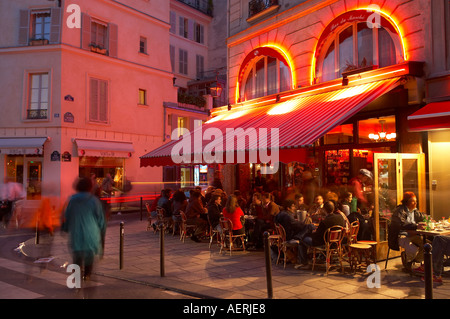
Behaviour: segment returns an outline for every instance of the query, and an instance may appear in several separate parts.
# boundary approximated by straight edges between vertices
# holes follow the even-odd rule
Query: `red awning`
[[[424,131],[444,129],[450,129],[450,101],[445,101],[443,102],[438,102],[430,103],[420,109],[408,117],[408,127],[409,131]]]
[[[179,140],[173,140],[149,153],[141,157],[141,166],[155,166],[201,164],[209,164],[210,157],[205,159],[205,154],[222,155],[223,163],[243,163],[237,156],[245,154],[245,163],[265,163],[265,147],[273,151],[279,151],[279,161],[286,163],[297,161],[307,163],[309,150],[304,146],[309,146],[332,129],[349,119],[377,98],[391,90],[400,84],[399,77],[348,87],[343,87],[325,92],[313,89],[304,91],[297,95],[281,102],[251,109],[236,105],[229,111],[221,112],[192,133],[185,135]],[[178,163],[173,162],[171,151],[181,151],[176,154],[184,154],[185,161]]]

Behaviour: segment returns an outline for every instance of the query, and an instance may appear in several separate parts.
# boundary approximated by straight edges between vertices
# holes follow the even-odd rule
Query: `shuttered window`
[[[180,49],[179,52],[179,73],[186,75],[188,74],[188,52],[182,49]]]
[[[28,95],[28,105],[26,119],[47,119],[49,104],[49,73],[36,73],[34,74],[29,74]]]
[[[89,121],[93,122],[108,123],[108,82],[100,79],[90,78],[89,87],[90,85],[89,100]]]
[[[19,21],[19,36],[18,41],[19,45],[39,45],[51,43],[60,43],[61,17],[61,8],[50,8],[52,9],[32,10],[20,10]],[[41,42],[37,44],[36,40],[41,40]],[[34,43],[30,42],[34,40]]]

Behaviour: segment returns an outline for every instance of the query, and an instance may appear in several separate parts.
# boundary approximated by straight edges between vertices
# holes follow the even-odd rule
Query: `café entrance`
[[[375,238],[377,242],[377,260],[386,259],[388,247],[387,241],[388,231],[388,224],[395,209],[401,202],[404,192],[411,191],[416,194],[418,202],[418,209],[426,213],[425,154],[387,153],[374,153],[374,219]],[[390,251],[390,256],[394,256],[395,251]]]

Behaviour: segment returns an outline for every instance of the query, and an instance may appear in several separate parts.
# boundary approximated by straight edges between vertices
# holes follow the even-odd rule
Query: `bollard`
[[[140,197],[140,221],[144,220],[143,219],[143,199],[144,198]]]
[[[433,299],[433,283],[432,254],[432,246],[428,243],[424,245],[424,270],[425,292],[425,299]]]
[[[266,230],[266,232],[264,232],[264,250],[265,254],[266,272],[267,289],[268,295],[268,299],[273,299],[272,275],[271,264],[270,248],[269,241],[269,234]]]
[[[121,222],[120,225],[120,243],[119,260],[119,268],[122,269],[123,267],[123,255],[124,237],[124,222]]]
[[[159,225],[160,237],[160,276],[163,277],[165,276],[164,255],[164,234],[165,230],[164,227],[164,223],[161,223],[160,227]]]

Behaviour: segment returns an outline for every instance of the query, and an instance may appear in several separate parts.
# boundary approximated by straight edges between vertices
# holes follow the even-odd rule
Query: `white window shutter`
[[[30,14],[29,10],[20,10],[20,15],[19,36],[19,45],[28,45],[29,37],[30,23],[29,18],[30,20]]]
[[[51,19],[50,34],[50,38],[49,42],[52,43],[59,43],[60,41],[61,20],[61,8],[52,8],[51,11]]]
[[[117,58],[118,56],[118,26],[115,24],[110,23],[108,26],[108,32],[109,40],[108,38],[109,44],[109,56]]]
[[[91,18],[88,14],[82,13],[82,29],[81,44],[81,48],[86,50],[90,50],[91,36]]]

